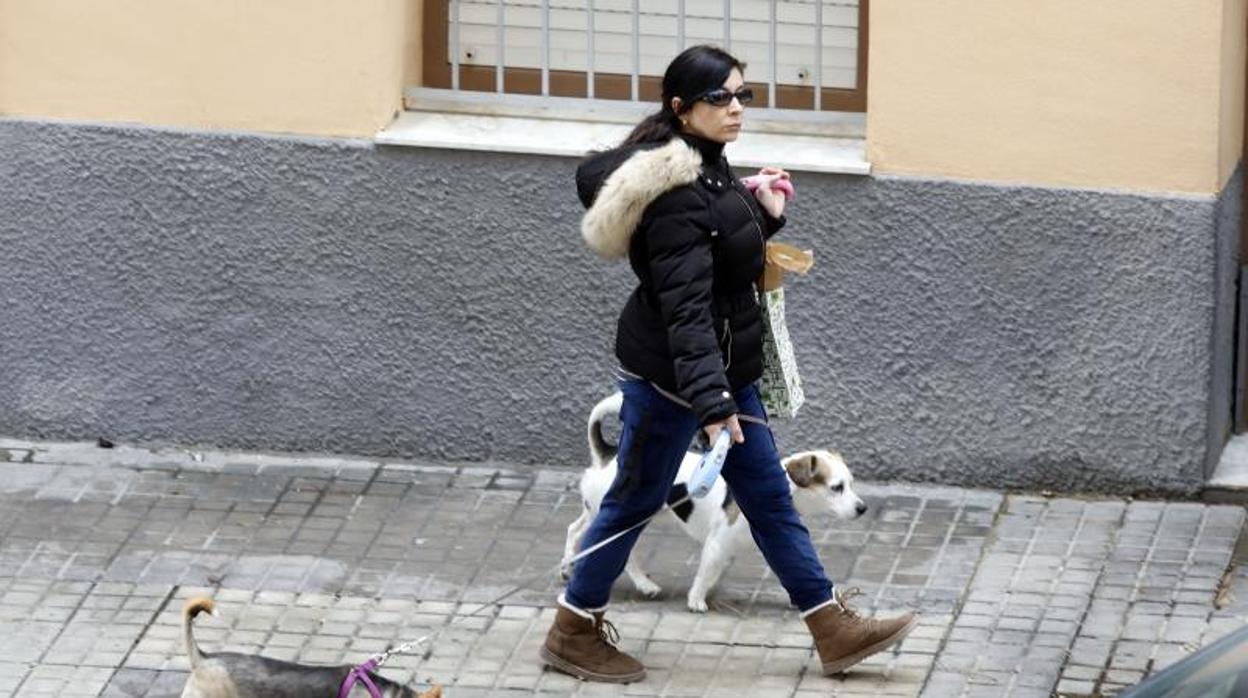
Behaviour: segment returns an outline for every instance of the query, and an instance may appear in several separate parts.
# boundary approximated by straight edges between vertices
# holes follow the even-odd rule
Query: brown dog
[[[211,599],[201,597],[188,600],[183,609],[183,630],[191,671],[181,698],[307,698],[315,696],[335,698],[352,668],[348,666],[309,666],[264,657],[234,653],[203,653],[193,638],[192,626],[195,616],[202,612],[213,614],[215,606]],[[373,681],[385,698],[440,698],[442,694],[440,685],[425,693],[420,693],[375,675]],[[369,694],[363,684],[357,682],[350,694],[351,698],[367,698]]]

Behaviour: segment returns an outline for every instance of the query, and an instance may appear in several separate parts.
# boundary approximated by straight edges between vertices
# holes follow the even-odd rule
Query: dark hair
[[[734,67],[744,73],[745,64],[721,49],[710,45],[697,45],[687,49],[672,60],[665,72],[662,84],[662,106],[660,111],[647,117],[636,126],[621,145],[629,145],[668,141],[680,131],[679,116],[693,107],[697,99],[709,92],[723,86]],[[673,97],[680,97],[682,104],[680,113],[673,110],[671,104]]]

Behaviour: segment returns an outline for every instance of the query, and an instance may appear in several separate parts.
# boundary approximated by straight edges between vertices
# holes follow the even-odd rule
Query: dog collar
[[[376,669],[378,664],[377,659],[373,658],[351,669],[339,691],[338,698],[348,698],[356,682],[363,683],[372,698],[382,698],[382,695],[369,674]]]

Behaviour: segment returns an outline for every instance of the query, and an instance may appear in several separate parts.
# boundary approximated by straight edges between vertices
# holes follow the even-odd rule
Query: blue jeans
[[[663,506],[684,456],[700,425],[690,410],[671,401],[642,379],[621,380],[623,400],[617,474],[581,544],[582,551],[641,521]],[[794,507],[787,474],[783,471],[772,433],[766,425],[742,421],[745,443],[731,446],[721,474],[750,525],[753,538],[795,606],[804,612],[832,599],[832,586],[817,556],[808,531]],[[568,604],[584,610],[598,610],[607,605],[612,584],[622,571],[643,526],[633,530],[576,564],[564,595]],[[734,397],[742,413],[765,419],[766,415],[756,386],[751,385],[737,391]]]

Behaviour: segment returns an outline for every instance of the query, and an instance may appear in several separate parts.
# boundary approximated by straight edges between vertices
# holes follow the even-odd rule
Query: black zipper
[[[739,184],[734,180],[731,184],[731,188],[746,208],[749,215],[759,236],[760,242],[765,252],[766,238],[761,224],[753,208],[741,193],[739,189]],[[725,329],[725,338],[727,343],[727,347],[725,351],[725,371],[731,366],[732,358],[732,348],[730,320],[726,317],[724,321]]]
[[[746,208],[755,227],[765,248],[766,237],[754,209],[740,192],[735,181],[732,188],[734,192],[742,202]]]

